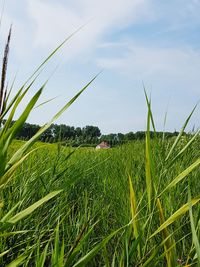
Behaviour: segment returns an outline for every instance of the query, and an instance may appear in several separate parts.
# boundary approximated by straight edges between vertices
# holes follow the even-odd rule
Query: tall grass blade
[[[198,237],[196,232],[194,220],[192,209],[191,194],[190,188],[189,187],[188,194],[188,199],[189,211],[191,227],[192,234],[193,240],[194,245],[196,250],[197,258],[198,264],[197,262],[197,267],[200,267],[200,245]]]
[[[185,170],[176,177],[174,178],[170,184],[165,187],[165,189],[159,194],[161,195],[166,191],[169,189],[171,189],[173,187],[182,180],[196,168],[198,167],[200,163],[200,159],[197,160]]]
[[[130,223],[118,229],[105,238],[105,239],[98,244],[90,251],[84,256],[80,259],[79,258],[78,262],[73,265],[73,267],[78,267],[87,266],[89,265],[85,265],[89,263],[91,259],[95,257],[98,252],[103,248],[104,248],[107,243],[119,232],[128,226],[133,222],[131,221]]]
[[[39,147],[34,149],[33,149],[24,156],[17,161],[16,162],[14,165],[10,166],[10,169],[9,167],[7,171],[6,169],[6,171],[0,179],[0,189],[6,185],[12,178],[14,173],[16,170],[27,157],[31,154],[38,149],[39,149]]]
[[[0,222],[3,223],[7,221],[10,217],[12,217],[13,212],[17,209],[22,202],[23,201],[20,201],[15,205],[5,214],[3,218],[1,218]]]
[[[41,95],[42,92],[46,84],[46,82],[37,92],[30,101],[20,116],[9,130],[6,132],[5,137],[6,139],[9,138],[9,140],[12,140],[16,135],[22,127],[36,103]]]
[[[50,193],[43,198],[33,204],[26,209],[18,213],[7,221],[8,223],[13,224],[17,223],[20,220],[32,213],[32,212],[43,204],[59,194],[60,192],[61,194],[62,190],[57,190],[59,191],[55,191]]]
[[[164,244],[164,248],[167,262],[167,266],[170,267],[176,266],[175,247],[175,243],[170,236],[170,234],[167,228],[167,227],[162,230],[162,232],[163,240],[167,240],[166,241]],[[159,213],[160,220],[161,226],[164,222],[165,224],[165,219],[164,214],[161,203],[159,197],[157,200],[157,206]]]
[[[180,152],[176,155],[174,159],[172,159],[172,163],[176,161],[179,156],[183,154],[186,149],[192,144],[199,135],[200,134],[200,130],[198,130],[188,143],[182,148]]]
[[[145,163],[146,181],[146,187],[147,191],[148,203],[149,211],[151,211],[152,192],[152,165],[151,154],[150,137],[150,107],[148,106],[147,124],[146,139],[145,138],[146,153],[145,151],[146,156]]]
[[[8,237],[12,236],[19,235],[31,232],[32,231],[26,230],[21,230],[21,231],[7,232],[1,234],[0,232],[0,237]]]
[[[166,140],[165,139],[165,130],[167,119],[167,111],[166,111],[164,116],[163,129],[162,141]]]
[[[60,51],[60,48],[64,46],[64,44],[68,41],[77,33],[86,26],[89,22],[86,23],[73,32],[60,44],[50,53],[51,54],[47,56],[44,60],[36,69],[33,73],[28,79],[25,84],[29,82],[42,68],[53,56],[59,49]]]
[[[1,253],[0,254],[0,258],[7,254],[10,250],[11,249],[9,249],[5,251]]]
[[[1,161],[0,170],[0,180],[2,175],[7,171],[10,166],[6,165],[7,161],[7,153],[9,146],[16,135],[20,130],[23,126],[32,109],[36,103],[42,92],[43,88],[43,86],[33,97],[28,104],[25,109],[22,113],[18,120],[14,123],[12,127],[8,129],[10,122],[11,124],[10,117],[9,119],[6,123],[5,126],[1,129],[0,134],[0,149],[1,147],[0,154],[0,163]]]
[[[131,212],[133,225],[134,238],[136,238],[137,239],[139,234],[138,233],[138,228],[136,218],[137,210],[137,206],[135,193],[132,182],[130,175],[129,176],[129,183],[130,199]]]
[[[52,98],[47,100],[41,103],[35,107],[35,109],[40,107],[56,99],[58,97],[54,97]]]
[[[16,267],[21,265],[27,257],[27,256],[22,255],[20,256],[16,259],[6,266],[7,267]]]
[[[187,202],[186,204],[185,204],[174,213],[159,227],[150,237],[151,238],[156,235],[160,232],[162,231],[171,224],[176,221],[179,217],[183,215],[189,210],[189,206]],[[191,205],[193,206],[197,204],[200,200],[200,197],[197,197],[191,200]]]
[[[12,108],[8,117],[6,120],[4,127],[2,128],[0,132],[0,136],[3,136],[3,133],[7,131],[11,125],[13,119],[15,114],[16,110],[26,94],[34,83],[35,81],[34,79],[24,91],[22,90],[24,89],[23,87],[21,88],[20,89],[14,97],[11,102],[0,117],[0,121],[2,120],[11,108]]]
[[[41,135],[41,134],[45,132],[57,118],[61,116],[64,111],[71,106],[71,105],[86,89],[97,77],[100,74],[97,74],[93,79],[70,100],[55,116],[46,124],[28,141],[14,154],[8,163],[8,166],[11,166],[22,157],[25,152],[30,148]]]
[[[180,140],[183,134],[185,129],[188,124],[188,123],[190,120],[190,119],[194,112],[197,106],[196,104],[192,111],[187,118],[180,132],[174,142],[168,154],[167,155],[166,159],[164,160],[167,161],[176,147]]]
[[[44,249],[40,256],[39,255],[39,259],[36,263],[36,267],[45,267],[45,263],[47,255],[49,244],[47,244]]]
[[[0,92],[0,114],[2,114],[3,110],[4,102],[6,98],[5,82],[6,82],[7,65],[8,61],[9,50],[11,35],[12,27],[11,25],[9,32],[5,48],[4,53],[2,67],[1,79]]]
[[[145,96],[148,109],[148,110],[150,113],[150,117],[152,125],[154,132],[155,136],[156,134],[156,130],[154,121],[152,112],[151,107],[151,102],[148,97],[147,94],[146,90],[144,86],[145,85],[143,85]]]
[[[80,232],[76,238],[69,251],[66,258],[65,263],[66,266],[71,266],[75,258],[81,249],[87,241],[89,237],[92,233],[94,230],[94,228],[97,223],[96,221],[89,229],[86,233],[87,224],[83,225],[83,226]]]

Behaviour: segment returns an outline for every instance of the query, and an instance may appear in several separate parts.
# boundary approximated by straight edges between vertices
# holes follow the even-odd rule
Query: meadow
[[[12,99],[5,85],[10,36],[10,31],[5,48],[2,71],[0,95],[0,266],[34,266],[38,267],[49,266],[59,267],[64,266],[107,266],[128,266],[200,266],[200,246],[199,242],[200,210],[200,188],[199,179],[200,149],[199,131],[184,136],[184,132],[195,109],[189,115],[176,138],[166,138],[164,132],[162,138],[157,136],[151,106],[151,102],[145,91],[147,107],[147,123],[145,140],[132,142],[106,150],[96,150],[92,148],[72,148],[63,146],[61,143],[47,144],[36,141],[64,111],[71,105],[92,82],[96,76],[67,103],[57,113],[51,120],[41,127],[37,133],[26,142],[16,141],[16,137],[41,95],[46,83],[42,85],[29,101],[17,120],[13,121],[16,110],[34,83],[46,63],[65,42],[65,41],[47,57],[18,91]]]
[[[191,219],[186,207],[180,211],[179,209],[188,203],[188,188],[193,199],[199,200],[198,196],[200,189],[198,168],[190,173],[179,182],[166,189],[169,184],[180,174],[199,158],[199,140],[193,142],[176,161],[170,164],[165,161],[167,152],[172,144],[172,141],[152,140],[152,160],[154,164],[154,175],[152,179],[152,195],[149,203],[145,166],[145,141],[136,141],[114,148],[106,150],[99,150],[83,148],[75,149],[55,144],[35,143],[36,151],[30,155],[16,171],[12,180],[4,189],[1,197],[4,204],[1,210],[1,226],[6,225],[5,231],[2,227],[1,238],[1,266],[5,266],[14,261],[14,266],[154,266],[197,266],[197,251],[192,240]],[[50,192],[59,190],[63,189],[58,195],[18,221],[13,215],[29,207]],[[192,209],[195,228],[199,226],[199,204]],[[9,150],[10,156],[26,142],[14,141]],[[182,140],[173,153],[172,159],[190,141]],[[165,223],[165,227],[154,236],[156,230]],[[174,214],[178,209],[181,214]]]

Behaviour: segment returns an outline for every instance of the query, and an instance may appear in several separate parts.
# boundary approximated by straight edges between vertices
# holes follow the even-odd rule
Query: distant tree
[[[82,128],[80,127],[76,127],[63,124],[58,125],[53,123],[52,125],[46,132],[41,135],[40,140],[44,142],[52,142],[65,141],[69,144],[74,144],[77,146],[84,144],[89,144],[94,145],[102,141],[106,141],[112,146],[119,144],[122,144],[128,141],[137,140],[145,140],[146,131],[138,131],[134,134],[132,131],[125,134],[119,133],[117,134],[113,133],[102,135],[100,129],[96,126],[88,125]],[[17,139],[29,140],[40,128],[40,126],[36,124],[25,123],[22,128],[17,135]],[[165,132],[165,138],[170,138],[178,135],[180,133],[176,131],[172,132]],[[159,138],[163,138],[163,132],[156,132],[156,136]],[[150,131],[150,137],[153,138],[155,137],[155,133],[152,131]],[[184,132],[183,135],[188,137],[188,134]],[[5,119],[2,123],[3,124],[7,123]],[[15,121],[12,121],[11,127],[12,126]]]
[[[137,131],[135,134],[135,139],[140,140],[144,139],[145,137],[145,132],[143,131]]]
[[[83,128],[82,131],[84,137],[91,138],[96,137],[100,137],[101,135],[100,129],[96,126],[87,126]]]
[[[77,137],[81,137],[83,133],[82,134],[82,130],[81,127],[76,127],[75,132],[75,136]]]
[[[125,139],[126,141],[130,141],[135,139],[135,134],[132,132],[128,132],[130,133],[125,134]]]
[[[56,142],[57,141],[62,141],[70,139],[74,139],[75,137],[75,128],[73,126],[69,126],[64,124],[59,125],[55,124],[53,126],[53,136]]]
[[[125,135],[121,133],[118,133],[117,135],[117,139],[119,143],[124,143],[125,139]]]
[[[40,136],[40,140],[43,142],[52,142],[53,138],[54,140],[53,135],[53,125],[51,126]]]
[[[40,128],[40,126],[38,125],[26,123],[25,122],[22,128],[19,132],[16,137],[19,139],[22,139],[27,140],[31,138],[31,137],[35,135],[35,134]]]

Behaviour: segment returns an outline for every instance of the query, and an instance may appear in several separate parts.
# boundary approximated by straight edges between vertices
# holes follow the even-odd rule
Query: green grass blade
[[[172,163],[175,162],[175,161],[179,156],[183,154],[186,149],[192,144],[199,135],[200,134],[200,130],[198,130],[188,143],[184,146],[181,150],[175,157],[172,161]]]
[[[1,253],[0,254],[0,258],[7,254],[10,250],[11,249],[9,249],[5,251]]]
[[[192,210],[191,193],[189,188],[188,197],[189,212],[190,218],[191,228],[193,240],[194,245],[196,250],[197,258],[198,264],[197,262],[197,267],[200,267],[200,245],[198,237],[196,231],[195,226],[194,219],[192,211]]]
[[[20,89],[15,96],[9,105],[9,106],[2,115],[2,119],[1,117],[0,120],[3,119],[3,118],[11,108],[13,108],[12,109],[9,115],[3,128],[0,133],[1,133],[0,136],[2,136],[4,132],[6,132],[10,126],[11,124],[16,111],[21,101],[22,101],[26,94],[34,83],[36,79],[36,77],[23,92],[24,87],[21,87]]]
[[[187,118],[179,134],[175,140],[165,160],[167,161],[171,155],[177,145],[181,138],[187,125],[190,120],[190,119],[194,112],[197,106],[196,104],[192,111]]]
[[[42,68],[53,56],[59,49],[60,51],[60,48],[64,46],[64,44],[68,41],[77,33],[82,29],[89,23],[87,21],[87,23],[83,25],[76,30],[71,34],[61,43],[51,52],[49,56],[47,56],[43,62],[39,65],[33,73],[28,79],[25,84],[29,82]]]
[[[163,128],[162,141],[166,140],[165,139],[165,130],[167,119],[167,112],[166,110],[164,117]]]
[[[39,98],[46,84],[46,82],[37,92],[30,101],[24,110],[21,115],[16,121],[13,125],[7,132],[5,135],[6,140],[8,137],[11,141],[16,135],[22,127],[25,122],[27,119],[29,115]]]
[[[73,267],[77,267],[88,266],[85,264],[88,264],[92,258],[94,258],[99,251],[104,247],[115,234],[117,234],[118,231],[116,231],[110,235],[97,245],[89,252],[79,260],[78,261],[78,262],[73,265]]]
[[[2,129],[0,133],[0,160],[2,163],[0,166],[0,178],[10,166],[6,165],[7,157],[7,152],[10,145],[12,141],[23,126],[26,120],[33,108],[41,94],[44,87],[44,85],[33,97],[28,104],[25,109],[22,113],[18,120],[13,124],[11,128],[8,129],[10,122],[11,124],[12,115],[10,116],[5,125]],[[13,110],[15,108],[14,106]]]
[[[133,225],[134,238],[138,238],[138,227],[136,218],[137,210],[137,206],[136,197],[132,182],[130,175],[129,176],[129,184],[130,200],[130,205],[131,213],[132,217]]]
[[[19,201],[15,206],[14,204],[14,207],[9,210],[4,216],[5,217],[1,218],[0,222],[3,223],[7,221],[12,215],[13,213],[18,207],[22,202],[23,201]]]
[[[162,231],[167,227],[174,222],[181,216],[185,214],[189,209],[189,206],[187,202],[186,204],[185,204],[174,213],[159,227],[150,237],[151,238],[156,235]],[[191,205],[193,206],[199,202],[200,201],[200,197],[197,197],[191,200]]]
[[[146,153],[145,151],[146,157],[145,163],[146,181],[146,185],[148,201],[149,211],[151,211],[152,192],[152,166],[151,155],[150,138],[150,110],[148,110],[147,123],[147,128],[145,144],[146,148]]]
[[[8,165],[6,170],[3,176],[1,177],[0,178],[0,188],[1,188],[11,180],[13,175],[16,170],[27,157],[32,153],[38,149],[42,147],[38,147],[34,149],[29,152],[24,156],[17,161],[16,161],[14,165],[10,166]]]
[[[7,232],[2,233],[2,235],[0,232],[0,237],[8,237],[12,236],[19,235],[31,232],[32,231],[26,230],[21,230],[21,231]]]
[[[164,247],[165,255],[167,261],[167,265],[168,267],[172,267],[176,265],[176,261],[175,256],[176,255],[175,250],[175,244],[174,240],[170,237],[170,234],[167,228],[167,227],[160,232],[162,232],[163,240],[168,240],[164,243]],[[157,207],[159,212],[160,222],[162,225],[165,221],[164,212],[162,207],[160,199],[158,197],[157,202]],[[169,249],[172,248],[174,249]]]
[[[22,255],[20,256],[16,259],[6,266],[7,267],[16,267],[22,264],[27,257],[27,256]]]
[[[83,225],[83,226],[75,241],[74,242],[71,247],[66,258],[65,265],[67,266],[71,266],[75,258],[81,249],[87,241],[89,237],[94,230],[94,228],[97,223],[96,221],[89,229],[89,230],[85,233],[87,226],[87,224]]]
[[[59,256],[59,266],[57,267],[63,267],[64,266],[64,262],[65,250],[65,242],[63,238],[62,243],[62,244]]]
[[[87,266],[89,265],[85,265],[89,263],[91,259],[95,257],[96,255],[110,240],[112,238],[119,232],[131,224],[132,224],[132,220],[130,223],[118,229],[105,238],[105,239],[98,244],[90,251],[84,256],[80,259],[79,258],[78,262],[73,265],[73,267],[80,267]]]
[[[144,86],[145,85],[143,85],[145,96],[148,109],[152,125],[154,132],[156,135],[156,130],[154,121],[152,112],[151,107],[151,102],[148,97],[147,94],[146,90]]]
[[[160,194],[159,196],[163,194],[163,193],[169,189],[171,189],[173,187],[182,180],[196,168],[198,167],[200,163],[200,159],[197,160],[185,170],[172,180],[172,182],[167,186],[165,188]]]
[[[54,97],[52,98],[47,100],[41,103],[34,108],[35,109],[36,109],[52,101],[56,99],[58,97]]]
[[[33,204],[24,210],[20,212],[8,220],[8,223],[13,224],[17,223],[20,220],[32,213],[32,212],[43,204],[59,194],[60,192],[61,194],[62,190],[57,190],[59,191],[55,191],[50,193],[43,198]]]
[[[60,117],[65,110],[70,107],[73,102],[81,95],[92,82],[96,79],[99,74],[97,74],[92,80],[75,95],[60,111],[46,124],[28,141],[13,155],[8,164],[8,165],[12,165],[22,157],[23,155],[33,144],[41,135],[43,133],[49,128],[54,121]]]
[[[36,263],[36,267],[44,267],[45,266],[46,256],[47,258],[47,253],[49,245],[49,244],[48,242],[44,249],[40,256],[39,255],[39,259]]]

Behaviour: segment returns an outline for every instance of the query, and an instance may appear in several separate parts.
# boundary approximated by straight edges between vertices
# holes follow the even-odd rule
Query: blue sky
[[[4,44],[9,25],[13,23],[13,33],[9,66],[9,79],[12,80],[13,76],[17,73],[16,91],[20,85],[30,75],[38,64],[64,39],[84,23],[88,24],[74,36],[70,40],[49,63],[32,92],[57,68],[50,80],[42,97],[41,101],[58,96],[54,101],[39,109],[35,109],[29,118],[29,122],[42,124],[49,120],[56,112],[63,105],[97,73],[102,69],[104,70],[96,80],[57,122],[75,126],[95,125],[99,127],[103,133],[136,131],[145,129],[146,113],[146,107],[143,86],[144,82],[147,92],[152,96],[152,107],[158,131],[162,130],[165,113],[167,111],[167,120],[166,129],[170,131],[179,130],[187,116],[200,98],[200,16],[200,0],[175,0],[171,1],[145,0],[56,0],[6,0],[0,34],[1,46]],[[188,130],[199,127],[199,108],[196,112],[189,126]],[[27,103],[23,102],[22,108]],[[3,4],[1,0],[1,9]]]

